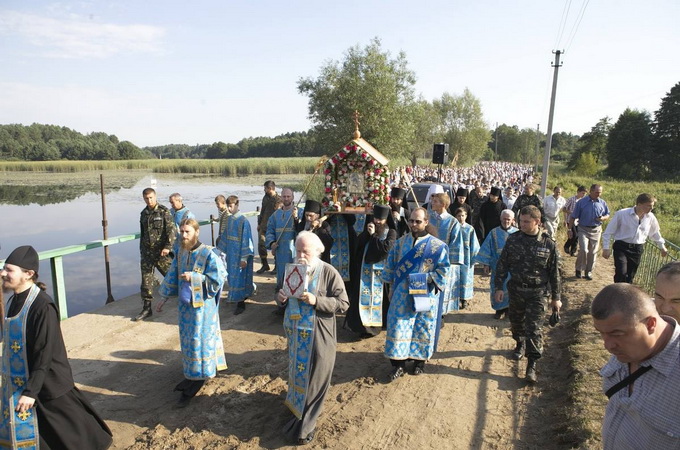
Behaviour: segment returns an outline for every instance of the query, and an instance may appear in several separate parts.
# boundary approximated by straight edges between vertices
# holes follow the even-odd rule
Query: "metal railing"
[[[666,241],[666,246],[668,253],[664,258],[661,251],[655,244],[648,240],[645,244],[639,267],[633,282],[652,296],[655,291],[656,275],[659,269],[665,264],[669,262],[678,260],[680,257],[680,247],[670,242]]]
[[[53,298],[58,308],[60,320],[64,320],[68,318],[68,314],[66,290],[66,285],[63,267],[63,257],[72,254],[122,243],[138,239],[140,238],[141,233],[135,233],[116,236],[105,240],[97,240],[81,244],[77,244],[45,251],[38,253],[40,260],[50,260],[50,265],[52,278]],[[257,216],[260,211],[243,212],[242,216]],[[214,222],[208,219],[199,221],[199,226],[209,225]],[[4,264],[4,260],[0,260],[0,267]]]

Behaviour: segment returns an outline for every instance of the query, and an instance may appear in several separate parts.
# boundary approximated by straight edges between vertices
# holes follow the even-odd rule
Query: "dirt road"
[[[257,277],[258,293],[241,316],[233,316],[233,305],[224,306],[220,316],[229,369],[208,383],[187,408],[175,409],[178,393],[171,390],[182,378],[175,307],[169,302],[162,314],[154,314],[152,322],[136,323],[129,320],[141,308],[139,297],[118,301],[94,313],[80,315],[66,321],[62,325],[76,380],[114,431],[114,448],[161,449],[285,448],[290,444],[281,437],[280,428],[291,415],[283,403],[286,389],[287,358],[280,317],[273,315],[273,276]],[[466,310],[447,316],[438,350],[421,377],[408,375],[392,383],[385,383],[391,366],[382,354],[384,335],[357,341],[351,332],[340,329],[337,359],[331,387],[312,448],[357,449],[474,449],[538,448],[551,441],[536,410],[528,414],[526,405],[537,403],[545,389],[559,389],[547,377],[566,362],[549,357],[539,369],[539,383],[530,387],[524,380],[525,361],[515,362],[508,358],[514,345],[507,320],[496,321],[491,314],[487,277],[478,276],[473,303]],[[610,263],[606,262],[594,282],[566,280],[575,296],[587,290],[597,291],[610,276]],[[572,275],[573,258],[567,258],[567,275]]]

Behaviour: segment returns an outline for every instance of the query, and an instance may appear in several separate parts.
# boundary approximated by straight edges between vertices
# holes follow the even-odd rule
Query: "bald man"
[[[649,296],[637,287],[626,283],[617,283],[605,287],[593,300],[591,311],[595,328],[601,333],[605,348],[613,355],[600,372],[603,378],[603,390],[609,398],[602,427],[604,449],[667,449],[680,447],[680,422],[679,418],[680,392],[680,329],[676,320],[668,316],[660,316]]]

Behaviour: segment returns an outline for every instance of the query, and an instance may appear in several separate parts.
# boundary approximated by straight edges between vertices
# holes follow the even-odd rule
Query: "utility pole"
[[[495,136],[494,140],[495,148],[495,160],[498,161],[498,124],[496,121],[495,128]]]
[[[550,107],[546,143],[546,147],[544,155],[542,176],[541,185],[542,195],[546,195],[546,191],[548,175],[550,156],[552,136],[552,132],[554,111],[559,67],[561,67],[560,62],[560,56],[563,52],[559,50],[553,52],[555,55],[555,62],[552,64],[554,68],[554,74]]]
[[[536,133],[536,142],[535,163],[535,173],[539,172],[538,171],[539,151],[540,138],[540,134],[539,130],[540,124],[537,124]]]

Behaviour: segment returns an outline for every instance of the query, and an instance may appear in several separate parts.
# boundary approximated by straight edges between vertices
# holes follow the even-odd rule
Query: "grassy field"
[[[665,182],[639,182],[619,180],[606,177],[591,178],[581,177],[566,173],[558,168],[549,179],[549,187],[559,185],[563,187],[563,195],[568,198],[575,194],[578,186],[583,185],[589,188],[595,181],[603,186],[602,198],[605,199],[612,213],[623,208],[634,206],[636,197],[642,193],[649,193],[657,198],[654,213],[658,218],[662,234],[665,239],[680,246],[680,221],[676,219],[680,216],[680,184]]]

